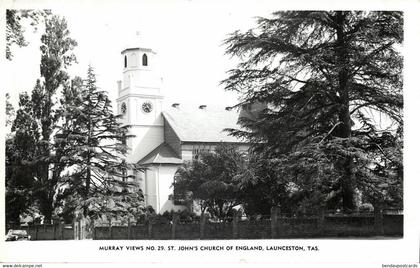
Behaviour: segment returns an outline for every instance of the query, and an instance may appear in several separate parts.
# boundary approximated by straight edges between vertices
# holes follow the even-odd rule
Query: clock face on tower
[[[149,113],[153,110],[153,106],[151,102],[149,101],[147,101],[143,103],[141,107],[142,109],[145,113]]]

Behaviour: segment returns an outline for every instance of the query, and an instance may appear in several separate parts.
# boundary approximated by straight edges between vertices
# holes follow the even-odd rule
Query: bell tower
[[[122,115],[122,124],[130,126],[128,134],[136,136],[127,140],[127,144],[130,149],[127,159],[127,162],[136,163],[163,142],[163,119],[161,114],[164,97],[162,93],[162,79],[158,72],[156,61],[157,55],[140,37],[138,32],[135,41],[125,46],[121,53],[121,61],[123,81],[118,81],[118,93],[117,104],[118,114]]]

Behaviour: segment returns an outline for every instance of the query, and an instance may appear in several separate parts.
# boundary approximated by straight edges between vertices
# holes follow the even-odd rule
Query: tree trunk
[[[351,138],[351,121],[349,108],[350,104],[348,91],[349,71],[347,67],[348,63],[348,56],[347,45],[344,33],[345,17],[345,13],[339,11],[336,16],[337,34],[336,52],[338,61],[338,98],[340,106],[339,113],[340,124],[337,129],[336,136],[342,138]],[[352,168],[352,157],[347,157],[346,159],[338,162],[338,167],[342,172],[340,183],[342,192],[342,202],[343,210],[347,211],[355,209],[354,194],[354,188]]]
[[[91,174],[91,153],[90,149],[88,150],[87,165],[86,182],[85,187],[84,200],[86,200],[89,198],[89,194],[91,179],[92,175]],[[89,116],[88,129],[88,140],[87,142],[88,146],[91,146],[92,130],[92,124],[91,119]],[[88,208],[87,206],[83,208],[83,212],[84,216],[87,216],[88,212]]]
[[[52,195],[49,190],[46,190],[46,191],[42,193],[39,199],[40,199],[40,210],[42,214],[44,217],[44,223],[46,224],[50,224],[51,222],[53,211],[53,200]]]
[[[347,212],[351,211],[355,209],[355,195],[353,175],[352,168],[352,160],[349,156],[344,162],[343,160],[343,174],[340,181],[342,193],[341,191],[343,210]]]

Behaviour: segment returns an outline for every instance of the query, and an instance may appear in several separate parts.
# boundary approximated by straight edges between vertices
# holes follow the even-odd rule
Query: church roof
[[[208,105],[194,105],[177,104],[179,105],[174,105],[163,112],[163,115],[166,120],[173,129],[181,141],[186,142],[224,142],[243,143],[244,141],[229,135],[230,134],[223,129],[230,128],[240,128],[237,124],[239,113],[236,109],[232,109],[228,110],[224,107],[220,107]]]
[[[181,164],[182,160],[178,157],[174,150],[165,143],[162,143],[147,155],[138,162],[138,164],[144,165],[151,164]]]

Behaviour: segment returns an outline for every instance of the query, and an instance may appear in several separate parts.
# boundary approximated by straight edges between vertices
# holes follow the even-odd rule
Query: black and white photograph
[[[47,259],[55,263],[128,261],[145,263],[139,256],[149,255],[149,260],[170,263],[170,259],[191,254],[200,261],[217,258],[217,254],[232,261],[280,261],[280,254],[289,260],[344,263],[362,261],[371,254],[376,267],[398,267],[389,265],[417,265],[420,240],[418,229],[406,228],[419,222],[408,206],[415,207],[416,199],[408,202],[406,192],[417,188],[415,174],[407,177],[406,140],[406,82],[408,48],[415,47],[406,31],[413,15],[404,5],[376,5],[368,8],[321,5],[317,8],[282,5],[283,1],[241,2],[182,1],[143,1],[73,3],[68,1],[30,3],[22,0],[3,6],[5,61],[2,81],[4,110],[4,159],[3,201],[4,236],[1,243],[3,267],[15,267],[20,261],[48,267]],[[359,260],[344,250],[331,260],[322,259],[342,246],[357,249]],[[59,254],[31,251],[38,247],[55,249]],[[405,254],[398,255],[398,245],[410,245]],[[370,253],[362,247],[373,250],[378,245],[378,252]],[[73,259],[66,254],[77,248]],[[78,254],[92,255],[88,261]],[[200,259],[199,252],[210,256]],[[15,253],[19,247],[27,251]]]

